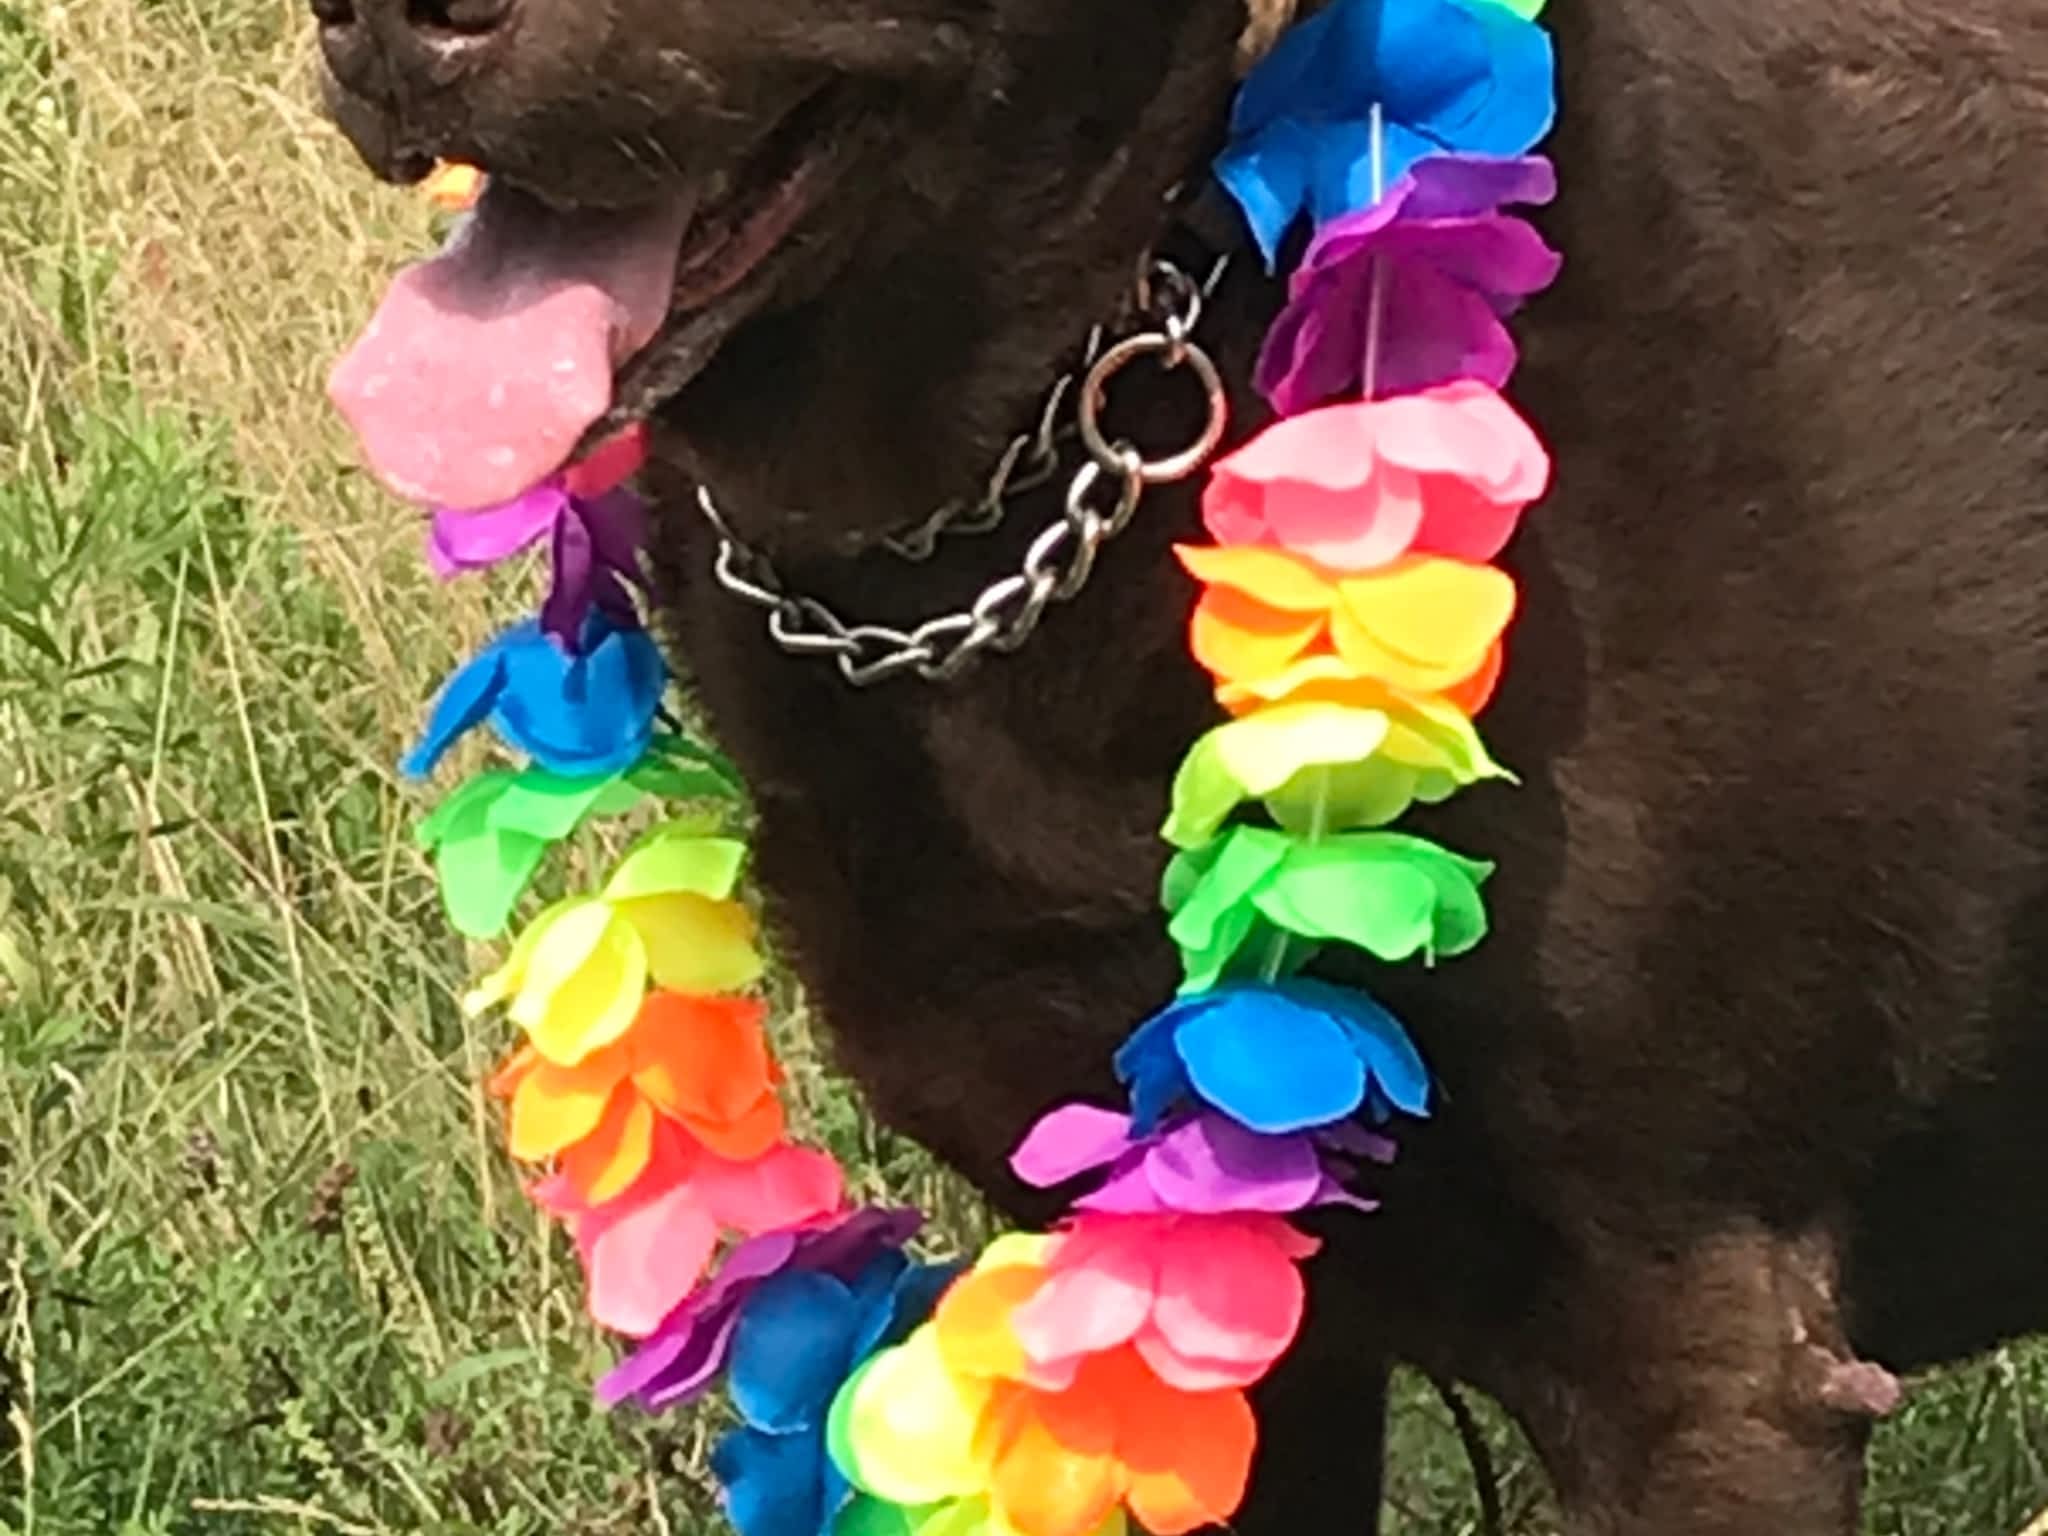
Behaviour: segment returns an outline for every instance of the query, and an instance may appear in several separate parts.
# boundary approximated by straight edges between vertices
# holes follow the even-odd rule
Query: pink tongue
[[[332,370],[328,393],[356,435],[372,471],[393,493],[421,503],[463,509],[494,505],[524,492],[561,466],[584,431],[609,408],[615,368],[653,338],[667,314],[688,206],[678,199],[635,213],[553,213],[515,190],[492,184],[469,221],[439,256],[401,271],[364,332]]]

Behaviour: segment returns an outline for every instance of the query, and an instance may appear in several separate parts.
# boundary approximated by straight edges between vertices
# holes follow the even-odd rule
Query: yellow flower
[[[658,828],[628,854],[600,894],[566,899],[541,912],[517,940],[505,962],[463,1000],[472,1015],[503,1002],[542,1059],[568,1067],[622,1038],[630,1029],[650,985],[687,995],[735,991],[758,979],[762,969],[752,916],[731,897],[745,848],[738,841],[701,836],[685,825]]]
[[[484,180],[483,172],[475,166],[442,160],[421,184],[422,192],[433,206],[444,211],[459,212],[474,205],[481,193]]]

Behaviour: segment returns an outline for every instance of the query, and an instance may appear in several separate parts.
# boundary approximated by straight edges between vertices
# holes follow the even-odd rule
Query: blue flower
[[[635,763],[647,749],[668,672],[656,644],[641,628],[621,626],[602,611],[592,611],[584,621],[579,654],[568,653],[545,635],[539,622],[530,619],[502,633],[448,679],[435,703],[422,738],[399,766],[407,777],[425,777],[462,734],[488,720],[507,745],[528,755],[544,770],[569,778],[616,774]]]
[[[1368,206],[1375,200],[1372,107],[1381,107],[1382,138],[1378,187],[1388,187],[1419,158],[1442,151],[1507,156],[1525,153],[1549,131],[1556,111],[1551,42],[1543,29],[1496,0],[1337,0],[1290,30],[1248,78],[1233,108],[1230,142],[1215,164],[1216,175],[1242,206],[1269,264],[1295,218],[1306,212],[1319,223]]]
[[[1168,1111],[1191,1101],[1214,1107],[1254,1132],[1277,1135],[1331,1125],[1363,1110],[1377,1124],[1397,1111],[1421,1118],[1429,1113],[1429,1075],[1403,1026],[1371,997],[1358,990],[1295,977],[1282,983],[1230,984],[1178,998],[1140,1025],[1117,1052],[1114,1069],[1131,1094],[1134,1135],[1150,1134]]]
[[[745,1424],[719,1441],[711,1456],[712,1469],[724,1487],[727,1513],[741,1536],[828,1536],[854,1492],[827,1452],[825,1434],[829,1409],[841,1385],[867,1357],[904,1339],[929,1314],[959,1266],[911,1263],[899,1250],[878,1255],[851,1284],[823,1271],[785,1271],[768,1278],[746,1300],[733,1336],[730,1359],[731,1398]]]

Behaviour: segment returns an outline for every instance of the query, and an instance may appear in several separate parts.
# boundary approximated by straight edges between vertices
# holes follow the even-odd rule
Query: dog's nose
[[[447,87],[480,65],[512,19],[519,0],[308,0],[320,28],[321,51],[336,81],[347,91],[381,105],[403,109],[419,95]]]

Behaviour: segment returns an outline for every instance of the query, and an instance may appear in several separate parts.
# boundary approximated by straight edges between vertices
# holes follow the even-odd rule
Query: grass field
[[[417,805],[390,769],[431,683],[483,629],[489,589],[430,590],[410,522],[357,475],[318,393],[322,367],[364,313],[381,271],[428,236],[420,206],[363,178],[314,110],[299,0],[0,0],[0,1200],[0,1531],[13,1536],[154,1536],[158,1533],[666,1533],[710,1528],[704,1454],[710,1419],[601,1416],[586,1391],[608,1348],[580,1318],[574,1264],[524,1204],[475,1084],[501,1049],[497,1026],[464,1022],[451,1002],[473,960],[441,922],[408,833]],[[1889,1536],[2013,1536],[2048,1499],[2048,1353],[2014,1350],[1923,1387],[1910,1411],[1881,1435],[1869,1530]],[[825,1071],[792,998],[782,1024],[804,1123],[847,1161],[861,1185],[935,1206],[956,1243],[976,1229],[975,1205],[908,1147],[878,1133]],[[1391,1528],[1401,1536],[1445,1536],[1475,1528],[1461,1452],[1429,1394],[1409,1389],[1397,1420]],[[1516,1531],[1549,1530],[1537,1479],[1512,1437],[1494,1425]]]

